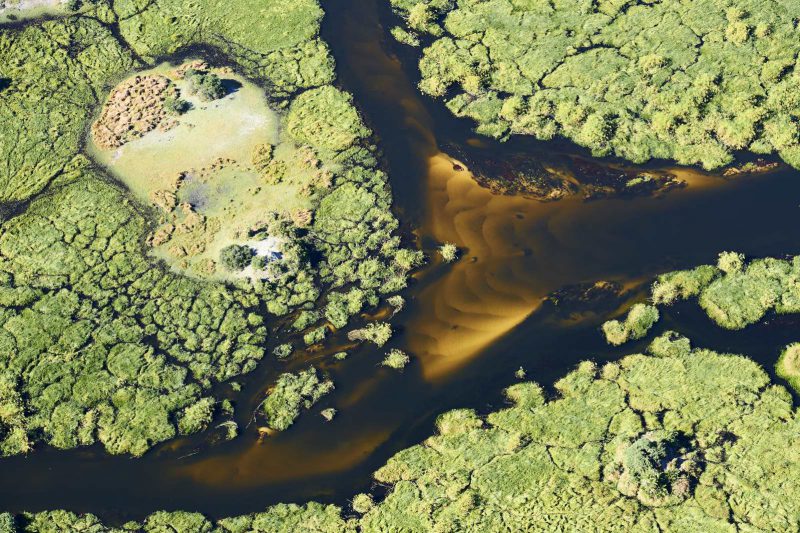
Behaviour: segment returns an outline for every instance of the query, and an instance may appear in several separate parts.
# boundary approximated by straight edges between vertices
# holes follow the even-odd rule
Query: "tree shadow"
[[[8,88],[10,87],[12,79],[8,78],[4,78],[0,77],[0,92],[2,92]]]
[[[232,79],[222,79],[221,82],[225,90],[225,96],[236,92],[242,87],[242,83],[236,80]]]

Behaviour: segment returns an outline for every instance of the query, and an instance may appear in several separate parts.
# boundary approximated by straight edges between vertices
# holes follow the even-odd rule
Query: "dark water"
[[[159,509],[197,510],[216,517],[256,511],[276,502],[316,500],[344,504],[357,492],[371,488],[370,474],[395,452],[429,436],[436,414],[461,405],[485,411],[502,405],[501,389],[515,381],[514,371],[523,366],[529,377],[548,386],[583,359],[609,360],[642,348],[647,340],[617,350],[606,346],[596,327],[617,307],[644,294],[643,286],[657,273],[713,261],[721,250],[738,250],[752,256],[800,254],[800,236],[795,231],[800,213],[800,173],[788,170],[730,181],[678,169],[691,186],[662,198],[614,199],[586,203],[574,198],[548,203],[488,193],[438,147],[448,145],[474,145],[493,158],[524,154],[554,166],[569,168],[573,157],[587,155],[567,144],[517,140],[503,145],[471,137],[469,122],[453,119],[441,105],[421,97],[414,88],[417,78],[412,54],[384,41],[391,16],[376,0],[329,0],[323,33],[337,60],[341,86],[352,92],[382,144],[402,220],[413,228],[428,252],[439,242],[453,241],[464,250],[464,257],[453,266],[429,266],[406,294],[410,305],[393,320],[399,332],[390,345],[407,349],[415,359],[402,373],[377,367],[385,350],[355,349],[346,361],[333,363],[328,355],[339,346],[288,363],[266,362],[248,379],[237,406],[237,421],[245,428],[265,389],[278,373],[312,363],[330,372],[337,389],[287,431],[258,444],[252,424],[234,441],[209,447],[201,437],[167,444],[138,460],[106,456],[100,447],[66,452],[41,448],[28,457],[0,460],[0,500],[7,511],[61,508],[97,514],[112,522],[138,518]],[[780,348],[794,338],[797,322],[791,317],[775,318],[735,334],[717,329],[692,303],[669,308],[656,330],[675,329],[687,334],[700,346],[750,354],[770,370]],[[628,292],[602,305],[543,305],[544,296],[563,287],[602,280],[617,282]],[[333,423],[324,424],[316,412],[329,405],[341,411]]]

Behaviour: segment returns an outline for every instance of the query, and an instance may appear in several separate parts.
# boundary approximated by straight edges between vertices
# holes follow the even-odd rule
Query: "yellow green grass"
[[[777,375],[786,380],[796,391],[800,392],[800,343],[793,343],[785,348],[780,357],[776,365],[776,371]]]
[[[232,275],[215,266],[221,249],[233,243],[244,244],[248,239],[248,232],[263,222],[268,211],[290,216],[294,213],[312,207],[310,188],[332,172],[318,160],[314,151],[285,140],[281,134],[281,115],[270,107],[263,89],[226,69],[212,69],[232,90],[222,98],[207,103],[188,93],[185,80],[177,77],[175,65],[165,63],[136,75],[164,75],[174,82],[182,98],[192,105],[188,111],[174,117],[178,125],[164,131],[155,129],[115,149],[104,150],[91,141],[90,152],[143,203],[153,205],[160,213],[159,224],[151,237],[152,253],[167,262],[174,270],[199,276],[220,278]],[[272,164],[266,166],[253,157],[259,148],[270,147]],[[157,195],[175,195],[174,207],[157,200]]]

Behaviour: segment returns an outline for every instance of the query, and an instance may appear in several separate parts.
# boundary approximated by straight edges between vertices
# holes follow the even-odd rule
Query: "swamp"
[[[165,533],[615,531],[800,531],[800,237],[790,232],[800,219],[800,74],[796,74],[798,5],[744,0],[525,2],[513,0],[201,0],[87,0],[54,4],[6,1],[0,15],[0,533],[111,532]]]

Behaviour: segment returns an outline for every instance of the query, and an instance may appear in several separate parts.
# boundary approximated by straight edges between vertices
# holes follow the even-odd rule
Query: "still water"
[[[340,85],[352,93],[380,140],[402,220],[433,259],[406,292],[408,307],[393,320],[398,333],[389,346],[407,350],[415,359],[402,373],[376,366],[384,352],[368,348],[353,349],[347,361],[334,363],[328,354],[342,347],[338,345],[285,364],[266,362],[247,380],[237,405],[237,420],[244,431],[235,441],[209,446],[200,438],[168,443],[138,460],[106,456],[99,447],[67,452],[41,448],[29,457],[0,460],[0,501],[11,511],[63,508],[97,514],[112,522],[141,517],[158,509],[198,510],[215,517],[257,511],[272,503],[314,500],[345,504],[355,493],[371,489],[370,473],[397,451],[423,439],[431,432],[436,414],[463,405],[485,411],[502,405],[501,389],[515,381],[514,371],[523,366],[529,378],[548,386],[582,359],[609,360],[642,347],[646,342],[609,350],[597,329],[604,320],[634,300],[643,298],[650,279],[660,272],[712,262],[720,250],[737,250],[752,256],[800,254],[800,236],[791,231],[800,216],[800,173],[788,169],[733,180],[682,169],[650,167],[684,178],[690,185],[659,198],[609,199],[587,202],[575,196],[552,202],[493,194],[473,181],[468,165],[449,156],[443,146],[469,146],[474,157],[531,158],[569,174],[576,161],[589,157],[572,145],[516,140],[503,144],[472,137],[469,122],[454,119],[442,106],[419,95],[413,53],[386,40],[392,15],[376,0],[328,0],[323,34],[337,61]],[[287,431],[258,444],[251,416],[268,385],[280,372],[304,367],[310,362],[330,372],[337,389]],[[656,330],[677,329],[699,344],[715,349],[746,352],[770,368],[781,346],[793,340],[794,318],[775,319],[738,333],[721,332],[690,303],[670,308]],[[622,292],[595,301],[555,306],[544,298],[556,290],[599,281],[615,282]],[[464,253],[454,265],[437,264],[434,249],[440,242],[455,242]],[[328,425],[316,413],[329,405],[341,411]]]

